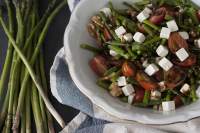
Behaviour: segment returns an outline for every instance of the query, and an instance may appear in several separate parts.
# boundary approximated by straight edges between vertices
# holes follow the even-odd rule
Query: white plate
[[[66,61],[68,62],[69,68],[70,73],[73,80],[82,93],[84,93],[92,102],[106,111],[112,115],[117,117],[121,119],[135,121],[146,124],[165,124],[186,121],[192,118],[200,116],[200,100],[190,105],[180,108],[173,112],[165,113],[160,112],[156,112],[151,109],[142,108],[134,107],[120,101],[120,100],[109,95],[107,91],[100,88],[95,84],[97,78],[88,65],[88,61],[94,56],[90,52],[80,49],[80,44],[83,43],[95,44],[94,40],[89,36],[86,27],[90,17],[96,13],[100,9],[106,6],[109,0],[82,0],[78,6],[77,6],[72,14],[69,24],[66,29],[64,37],[64,45],[66,56]],[[115,6],[120,7],[122,0],[112,0]],[[134,0],[132,0],[125,0],[130,2]],[[194,0],[199,3],[199,0]]]

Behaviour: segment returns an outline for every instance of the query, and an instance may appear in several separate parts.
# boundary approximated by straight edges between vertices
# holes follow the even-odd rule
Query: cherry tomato
[[[138,87],[137,89],[136,87],[135,97],[134,98],[134,102],[138,103],[142,102],[144,98],[145,90],[142,88]]]
[[[112,38],[112,37],[107,29],[108,28],[104,28],[104,29],[103,33],[106,40],[107,41],[111,40]]]
[[[155,15],[150,17],[149,21],[153,23],[154,24],[158,25],[162,23],[164,21],[165,15],[163,14],[159,14],[161,15]]]
[[[177,67],[175,67],[171,68],[168,72],[165,73],[165,84],[167,88],[173,89],[183,83],[186,77],[186,75],[184,71]]]
[[[89,64],[91,68],[97,75],[101,76],[107,71],[108,67],[106,61],[106,60],[103,56],[99,55],[95,56],[94,58],[90,60]]]
[[[178,32],[174,32],[173,34],[172,32],[168,40],[168,46],[169,48],[172,53],[176,53],[179,49],[184,48],[187,50],[188,48],[188,44],[185,39],[184,39],[180,36]]]
[[[128,77],[135,76],[136,71],[136,67],[131,63],[127,61],[125,61],[122,66],[122,71],[123,75]]]
[[[148,74],[147,76],[144,72],[140,71],[138,73],[137,71],[136,78],[137,81],[141,86],[142,87],[146,90],[152,90],[157,88],[158,86],[149,76],[148,78]]]
[[[184,67],[190,67],[196,64],[197,60],[197,59],[196,55],[192,54],[191,53],[190,57],[189,57],[184,61],[182,62],[176,59],[173,60],[173,63],[179,66]]]
[[[174,100],[176,108],[182,106],[183,105],[183,101],[182,101],[180,96],[175,96],[173,100]]]

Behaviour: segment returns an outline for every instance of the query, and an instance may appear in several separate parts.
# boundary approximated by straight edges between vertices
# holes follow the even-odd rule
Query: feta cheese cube
[[[159,87],[161,91],[162,92],[166,90],[167,89],[165,83],[165,81],[162,81],[158,83]]]
[[[128,96],[128,103],[131,104],[132,104],[135,96],[135,93],[134,93]]]
[[[150,17],[150,15],[144,11],[143,11],[137,15],[137,18],[139,22],[142,22]]]
[[[157,48],[156,52],[160,57],[164,57],[167,56],[168,52],[169,52],[167,48],[168,47],[166,47],[162,45],[161,45]]]
[[[200,48],[200,39],[196,39],[198,40],[194,40],[196,41],[194,42],[196,47],[199,48]]]
[[[126,29],[122,26],[118,27],[115,31],[116,35],[120,38],[122,35],[126,33]]]
[[[110,17],[112,13],[110,8],[102,8],[100,11],[104,13],[106,17]]]
[[[148,67],[149,63],[148,64],[148,60],[145,60],[142,64],[142,65],[144,68]]]
[[[172,61],[170,61],[165,57],[163,57],[158,63],[160,67],[164,69],[166,71],[170,70],[173,66],[174,65],[170,62]]]
[[[190,85],[186,83],[187,84],[185,84],[181,87],[180,92],[184,94],[188,93],[190,90]]]
[[[147,14],[151,14],[152,12],[152,10],[147,7],[145,7],[143,11],[147,13]]]
[[[123,86],[127,85],[126,79],[125,76],[122,76],[117,79],[118,85],[119,86]]]
[[[111,56],[117,56],[118,55],[114,50],[110,50],[109,52]]]
[[[172,21],[169,21],[166,23],[169,29],[171,29],[172,32],[178,31],[179,29],[175,20],[170,20]]]
[[[173,101],[164,101],[166,102],[162,102],[162,105],[163,111],[171,111],[175,110],[175,102]]]
[[[151,90],[151,99],[153,100],[157,100],[161,98],[161,92],[157,90],[153,90],[152,92]]]
[[[171,31],[169,28],[163,27],[162,28],[160,33],[160,37],[163,38],[168,39],[170,37]]]
[[[140,33],[141,32],[136,32],[133,37],[134,40],[139,43],[143,43],[144,42],[146,38],[145,38],[144,34]]]
[[[146,73],[150,76],[154,75],[155,73],[159,71],[159,68],[154,64],[150,64],[150,66],[149,64],[147,68],[146,66],[145,73]]]
[[[130,33],[128,33],[123,36],[124,40],[128,42],[132,42],[133,40],[133,35]]]
[[[196,95],[197,93],[198,98],[200,98],[200,87],[199,85],[196,91]]]
[[[189,39],[189,35],[188,32],[182,31],[183,32],[179,32],[179,34],[183,39],[188,40]]]
[[[130,84],[125,85],[127,86],[122,87],[122,90],[125,96],[128,96],[135,92],[135,91],[132,85]]]
[[[179,61],[183,61],[186,60],[189,56],[189,55],[185,49],[183,48],[179,49],[176,53],[176,56],[181,60]]]

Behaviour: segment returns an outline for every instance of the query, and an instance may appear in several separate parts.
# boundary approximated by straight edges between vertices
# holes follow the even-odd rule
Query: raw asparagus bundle
[[[0,110],[0,132],[6,133],[13,132],[31,133],[31,126],[35,124],[37,132],[43,133],[49,132],[53,133],[54,131],[52,116],[57,120],[61,127],[64,127],[65,123],[60,116],[56,111],[50,102],[48,98],[48,89],[44,69],[44,62],[43,51],[41,47],[44,41],[46,34],[51,23],[55,17],[59,12],[66,4],[68,0],[51,0],[45,12],[42,16],[39,15],[38,0],[5,0],[6,9],[7,9],[5,14],[9,17],[7,20],[3,18],[4,11],[2,5],[0,8],[0,23],[8,38],[8,47],[5,61],[2,72],[0,83],[0,100],[3,104]]]

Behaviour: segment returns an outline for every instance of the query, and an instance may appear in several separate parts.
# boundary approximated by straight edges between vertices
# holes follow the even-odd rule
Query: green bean
[[[123,2],[124,5],[134,10],[139,12],[140,10],[137,6],[133,4],[129,4],[128,2]]]
[[[165,96],[165,101],[170,101],[171,99],[171,91],[168,91],[166,97]]]
[[[94,47],[90,45],[86,44],[82,44],[79,46],[83,49],[85,49],[94,53],[98,53],[102,52],[102,49]]]
[[[143,100],[143,104],[147,104],[146,105],[149,103],[150,97],[151,92],[149,90],[145,90],[145,92]]]
[[[147,25],[157,31],[161,30],[159,29],[161,28],[156,25],[152,23],[148,20],[144,20],[143,23]]]
[[[159,41],[160,40],[162,39],[158,36],[154,36],[152,39],[148,40],[146,40],[143,44],[143,45],[148,46],[150,44],[152,44]]]
[[[116,72],[119,68],[115,66],[107,70],[104,74],[104,76],[107,76],[114,72]]]
[[[165,16],[165,20],[169,21],[170,20],[175,19],[173,17],[167,14]]]
[[[157,105],[161,104],[163,102],[160,100],[152,100],[147,103],[149,104],[141,103],[134,103],[134,106],[142,107],[146,107],[150,106]]]
[[[195,83],[193,76],[190,80],[191,86],[190,96],[191,96],[193,102],[196,102],[194,101],[198,100],[198,98],[196,94],[196,90],[195,86],[196,88]]]
[[[110,42],[106,42],[106,44],[117,46],[125,46],[129,44],[124,44],[120,42],[122,41],[108,41]]]
[[[135,78],[129,77],[127,78],[127,82],[133,84],[134,85],[138,85],[138,82],[134,79]]]
[[[145,31],[151,36],[155,35],[154,34],[152,30],[145,24],[144,23],[144,27],[143,25]]]
[[[109,49],[113,50],[118,54],[125,58],[126,59],[130,58],[129,57],[128,53],[127,55],[126,53],[123,49],[117,46],[111,45],[107,46],[109,47]]]
[[[160,45],[165,45],[167,41],[167,39],[162,39]]]

